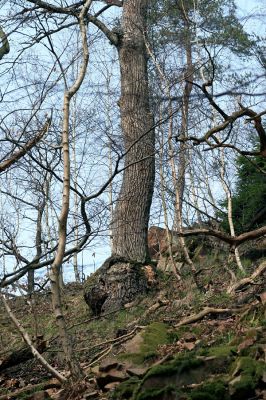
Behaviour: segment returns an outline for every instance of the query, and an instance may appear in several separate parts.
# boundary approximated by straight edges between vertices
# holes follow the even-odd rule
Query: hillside
[[[255,266],[261,265],[261,272],[252,283],[246,280],[234,291],[228,292],[229,273],[212,257],[200,258],[203,268],[199,275],[204,290],[198,290],[188,272],[184,268],[182,281],[178,281],[171,272],[156,271],[154,284],[148,295],[126,305],[123,309],[93,317],[84,301],[82,286],[74,283],[66,285],[64,292],[64,306],[68,327],[74,342],[75,352],[85,373],[84,382],[71,393],[65,391],[58,382],[35,361],[2,307],[0,313],[1,360],[0,371],[0,399],[71,399],[158,400],[265,399],[266,393],[265,359],[266,355],[265,324],[265,261],[261,260],[247,267],[247,275],[251,276]],[[30,334],[39,341],[36,345],[50,363],[64,374],[64,363],[58,341],[57,332],[50,302],[49,289],[36,294],[33,302],[25,297],[19,297],[8,300],[13,312]]]

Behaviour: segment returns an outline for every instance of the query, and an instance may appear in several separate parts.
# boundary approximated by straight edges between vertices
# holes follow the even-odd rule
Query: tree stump
[[[139,295],[147,293],[148,289],[155,283],[155,273],[151,278],[151,271],[153,271],[152,266],[143,265],[138,263],[134,263],[121,257],[116,257],[112,256],[106,260],[102,266],[92,275],[87,280],[84,285],[84,297],[86,302],[89,306],[94,315],[98,315],[104,312],[108,312],[117,310],[121,308],[127,303],[131,302],[136,299]]]

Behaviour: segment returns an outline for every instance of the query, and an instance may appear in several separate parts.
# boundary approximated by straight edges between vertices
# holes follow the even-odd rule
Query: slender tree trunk
[[[41,247],[42,239],[42,218],[44,210],[45,205],[45,201],[43,201],[39,206],[38,204],[37,217],[36,231],[35,242],[36,252],[35,259],[37,260],[41,257],[42,251]],[[34,275],[35,270],[31,268],[28,272],[28,294],[31,295],[34,291],[34,287],[35,279],[34,280],[35,273]]]
[[[154,139],[153,118],[149,104],[149,92],[147,68],[147,57],[144,38],[146,23],[148,0],[129,0],[124,3],[122,24],[123,36],[118,47],[121,77],[121,97],[120,102],[121,122],[125,151],[126,151],[125,162],[125,168],[121,189],[115,211],[112,225],[113,237],[113,245],[112,254],[143,263],[148,257],[147,236],[149,215],[153,192],[155,167],[154,160]]]

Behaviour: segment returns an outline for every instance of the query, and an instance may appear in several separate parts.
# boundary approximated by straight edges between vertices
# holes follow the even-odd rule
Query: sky
[[[261,9],[264,7],[265,12],[265,8],[264,1],[256,0],[236,0],[237,5],[239,8],[239,15],[241,18],[245,18],[245,27],[249,32],[263,35],[266,31],[265,24],[262,18],[258,17],[257,16],[254,22],[254,16],[260,13]],[[79,264],[84,267],[86,276],[88,275],[101,265],[104,260],[110,255],[110,249],[105,243],[99,244],[99,243],[88,250],[79,255]],[[73,280],[74,276],[72,262],[71,262],[64,265],[64,269],[67,280]],[[247,14],[251,14],[253,18],[246,18]]]

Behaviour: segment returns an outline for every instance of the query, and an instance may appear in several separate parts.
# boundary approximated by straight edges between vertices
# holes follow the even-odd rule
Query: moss
[[[239,374],[240,378],[232,383],[232,387],[235,394],[236,393],[239,398],[243,397],[248,394],[252,396],[257,385],[262,376],[265,369],[265,365],[263,361],[257,361],[249,357],[242,357],[238,358],[232,366],[232,372],[234,375]]]
[[[204,355],[210,356],[221,357],[228,357],[233,356],[236,352],[237,351],[236,346],[234,346],[226,344],[227,345],[222,345],[214,347],[208,348],[210,349],[204,349],[206,350]]]
[[[163,396],[167,396],[167,397],[172,394],[177,394],[176,389],[173,385],[170,385],[162,389],[147,389],[143,392],[136,395],[137,396],[132,399],[136,400],[161,400],[165,397]]]
[[[204,385],[199,389],[194,390],[190,395],[190,399],[193,400],[225,400],[229,399],[226,386],[224,382],[220,381],[214,381],[216,382],[211,382]]]
[[[238,382],[234,383],[234,391],[238,393],[238,396],[244,395],[248,393],[252,393],[256,386],[256,384],[257,382],[253,380],[252,376],[250,375],[243,374]]]
[[[144,381],[149,378],[151,377],[160,376],[168,376],[182,373],[190,369],[196,368],[203,364],[203,361],[192,357],[192,359],[190,354],[190,356],[185,356],[179,357],[168,363],[163,365],[159,365],[152,368],[147,373],[144,378]]]
[[[148,326],[145,330],[142,335],[143,339],[143,343],[141,343],[140,348],[138,353],[130,353],[120,354],[119,357],[120,360],[131,360],[135,364],[141,364],[151,360],[154,360],[157,356],[156,349],[157,351],[158,346],[162,344],[166,344],[171,342],[171,338],[167,330],[168,328],[166,324],[158,322],[154,322]]]
[[[257,361],[250,357],[239,357],[233,364],[231,370],[234,374],[236,371],[241,372],[241,375],[248,375],[252,376],[255,380],[257,380],[262,377],[263,373],[265,369],[265,365],[263,361]]]
[[[163,323],[158,322],[154,322],[147,327],[143,333],[142,338],[143,336],[143,342],[141,346],[141,352],[144,353],[149,353],[147,352],[155,351],[160,344],[165,344],[169,342],[169,338],[167,330],[167,325]]]
[[[114,400],[120,400],[131,399],[134,393],[140,382],[140,381],[137,377],[134,377],[130,378],[126,381],[121,383],[115,390],[112,394],[110,398]]]

